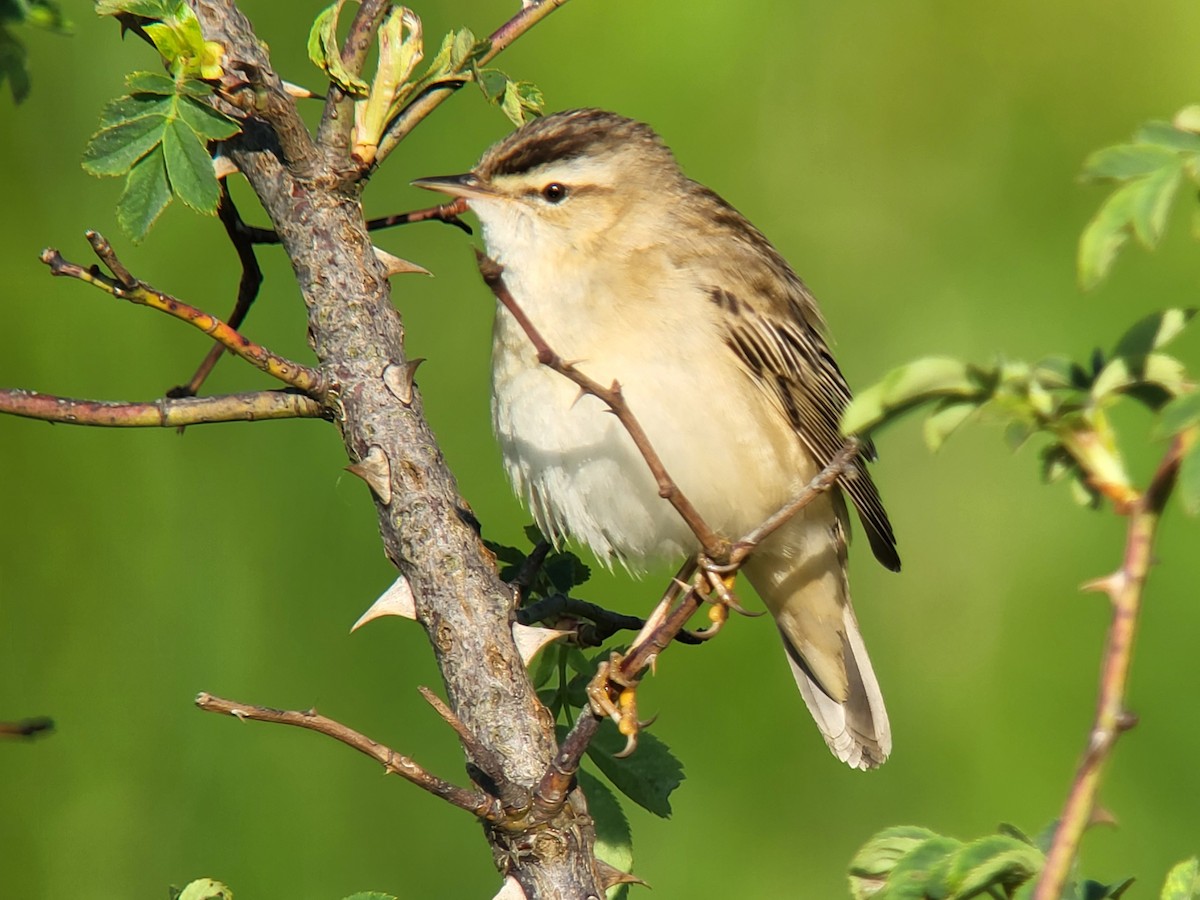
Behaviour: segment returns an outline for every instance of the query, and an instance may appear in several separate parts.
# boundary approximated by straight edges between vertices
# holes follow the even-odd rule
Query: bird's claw
[[[636,750],[639,730],[652,724],[656,716],[645,722],[638,719],[636,695],[637,682],[628,680],[620,672],[621,656],[614,653],[608,661],[600,664],[594,677],[587,687],[586,691],[592,711],[598,716],[612,719],[620,733],[627,738],[625,747],[614,755],[618,758],[626,758]]]

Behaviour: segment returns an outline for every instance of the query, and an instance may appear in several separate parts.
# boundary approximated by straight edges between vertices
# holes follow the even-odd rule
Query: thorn
[[[222,155],[218,155],[213,158],[213,168],[215,176],[218,180],[222,180],[232,175],[236,174],[240,171],[236,165],[229,157]]]
[[[637,877],[613,866],[596,857],[594,864],[602,886],[606,890],[622,884],[637,884],[649,887],[648,883]],[[496,900],[507,900],[507,898],[496,898]]]
[[[403,367],[393,363],[388,365],[383,372],[383,380],[390,393],[406,406],[411,404],[413,395],[415,374],[420,365],[427,360],[424,358],[414,358],[406,363]]]
[[[373,246],[373,250],[377,260],[384,266],[386,278],[394,275],[411,273],[429,275],[433,275],[430,271],[416,263],[400,258],[381,249]]]
[[[1127,577],[1122,569],[1106,576],[1085,582],[1080,587],[1080,591],[1105,593],[1111,598],[1115,598],[1127,585]]]
[[[372,445],[366,457],[357,463],[345,467],[347,471],[363,479],[384,505],[389,504],[391,497],[390,464],[384,450],[378,445]]]
[[[1125,732],[1135,727],[1139,723],[1139,718],[1137,714],[1126,710],[1120,713],[1117,718],[1116,727],[1118,732]]]
[[[524,625],[514,622],[512,626],[513,637],[520,655],[524,664],[528,666],[534,657],[547,645],[572,634],[572,631]]]
[[[509,875],[506,878],[500,890],[492,900],[527,900],[527,896],[519,883],[513,876]]]
[[[354,624],[350,630],[352,633],[368,622],[384,616],[396,616],[416,620],[415,599],[409,582],[401,573],[393,583],[368,609]]]
[[[323,99],[324,95],[315,93],[308,89],[287,81],[282,81],[282,85],[286,93],[290,96],[297,99]]]
[[[1119,823],[1117,817],[1108,809],[1098,805],[1093,808],[1086,827],[1090,828],[1098,825],[1102,825],[1116,827]]]

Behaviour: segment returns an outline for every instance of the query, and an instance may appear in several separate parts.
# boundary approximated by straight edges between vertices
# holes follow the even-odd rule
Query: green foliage
[[[1087,362],[1074,362],[1053,356],[1033,364],[1001,359],[986,367],[943,357],[927,357],[896,368],[857,396],[843,415],[844,432],[865,434],[917,408],[927,409],[923,435],[930,450],[936,450],[956,430],[969,420],[987,417],[1004,423],[1009,441],[1018,447],[1037,432],[1052,439],[1042,450],[1043,476],[1048,483],[1067,478],[1077,499],[1095,506],[1103,495],[1121,503],[1132,496],[1130,480],[1109,421],[1109,409],[1121,399],[1133,399],[1159,415],[1158,432],[1165,439],[1186,433],[1193,436],[1200,425],[1200,400],[1182,362],[1162,349],[1183,331],[1194,315],[1195,310],[1171,309],[1145,317],[1128,329],[1108,355],[1096,350]],[[1192,439],[1181,470],[1181,493],[1188,512],[1200,512],[1200,443]]]
[[[135,240],[141,240],[174,195],[196,211],[214,214],[220,193],[206,142],[225,139],[238,132],[238,125],[203,101],[212,91],[203,81],[175,80],[156,73],[136,72],[126,78],[132,93],[110,102],[102,113],[100,130],[90,138],[83,155],[83,167],[94,176],[127,176],[126,187],[117,207],[119,224]]]
[[[337,33],[338,20],[345,0],[338,0],[317,15],[310,32],[307,47],[310,60],[328,76],[330,80],[351,97],[366,97],[369,91],[368,84],[345,68],[341,56]]]
[[[170,893],[171,900],[233,900],[233,893],[224,883],[208,878],[202,878],[191,882],[181,889],[171,888]]]
[[[1045,860],[1043,850],[1016,828],[1003,824],[996,833],[966,843],[917,826],[896,826],[881,831],[860,848],[851,861],[849,868],[850,891],[855,900],[963,900],[983,897],[1012,898],[1040,872]],[[1128,879],[1110,886],[1089,880],[1070,884],[1064,893],[1063,900],[1102,900],[1120,898],[1134,879]]]
[[[1146,249],[1153,249],[1161,239],[1172,203],[1185,178],[1195,185],[1200,185],[1200,106],[1183,109],[1172,123],[1151,121],[1138,130],[1130,143],[1115,145],[1096,151],[1085,161],[1083,177],[1088,180],[1112,183],[1116,186],[1084,230],[1079,243],[1077,265],[1080,284],[1086,289],[1094,287],[1107,276],[1119,252],[1133,235]]]
[[[27,51],[10,26],[17,25],[27,25],[61,33],[69,33],[73,28],[57,3],[52,0],[0,0],[0,86],[7,79],[14,102],[21,103],[28,95],[31,87],[27,64]]]
[[[602,725],[587,751],[587,756],[621,793],[653,814],[665,818],[671,816],[670,795],[682,783],[684,776],[682,764],[671,752],[665,743],[649,732],[639,733],[636,752],[622,760],[614,756],[625,746],[625,739],[609,721]]]
[[[95,176],[126,176],[126,186],[117,206],[118,223],[134,241],[140,241],[175,196],[193,210],[214,215],[220,195],[207,142],[225,140],[239,132],[241,126],[209,105],[212,89],[205,81],[219,78],[223,73],[219,63],[224,51],[220,44],[204,40],[195,14],[182,0],[97,0],[98,14],[119,16],[125,23],[132,17],[158,49],[172,75],[136,71],[125,78],[131,93],[108,103],[101,115],[100,129],[90,139],[83,153],[83,168]]]
[[[1195,857],[1178,864],[1169,872],[1162,891],[1160,900],[1191,900],[1200,896],[1200,862]]]

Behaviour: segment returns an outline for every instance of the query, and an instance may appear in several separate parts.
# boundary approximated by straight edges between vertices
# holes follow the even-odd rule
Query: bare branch
[[[1083,834],[1093,817],[1100,776],[1120,734],[1136,725],[1136,717],[1125,708],[1125,697],[1144,585],[1153,560],[1152,550],[1161,512],[1174,487],[1181,459],[1187,446],[1185,435],[1177,435],[1156,471],[1147,490],[1122,509],[1129,518],[1124,554],[1121,569],[1106,577],[1085,585],[1084,589],[1106,593],[1112,602],[1112,617],[1103,658],[1096,715],[1085,754],[1078,767],[1041,874],[1031,900],[1056,900],[1061,896],[1072,869]]]
[[[395,774],[428,792],[486,821],[495,823],[505,820],[505,814],[497,800],[478,790],[465,789],[429,773],[413,760],[330,718],[317,714],[315,710],[291,711],[235,702],[202,692],[196,697],[195,705],[202,710],[235,717],[242,720],[252,720],[297,726],[329,736],[374,759],[381,764],[389,774]]]
[[[95,267],[87,269],[64,259],[57,249],[47,248],[40,257],[54,275],[75,278],[98,288],[114,297],[161,311],[186,322],[201,330],[237,356],[270,376],[315,398],[323,398],[329,391],[330,385],[320,370],[302,365],[275,354],[248,339],[219,319],[135,279],[129,287],[117,278],[105,276]],[[103,260],[107,256],[115,260],[107,241],[96,232],[88,232],[87,237]],[[131,278],[126,270],[116,261],[124,277]]]
[[[161,399],[144,403],[101,401],[70,398],[17,389],[0,389],[0,413],[60,423],[107,427],[179,427],[209,423],[294,418],[328,418],[332,415],[320,402],[306,395],[292,391],[263,391],[198,398]]]

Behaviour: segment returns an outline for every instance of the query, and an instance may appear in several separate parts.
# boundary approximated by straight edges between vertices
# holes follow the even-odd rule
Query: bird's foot
[[[626,737],[626,746],[614,756],[624,758],[632,754],[637,746],[638,735],[641,729],[652,724],[653,720],[642,721],[638,718],[636,693],[638,685],[638,680],[627,678],[622,672],[622,655],[613,652],[608,661],[600,664],[594,677],[587,687],[586,691],[591,708],[597,716],[612,719],[620,733]]]

